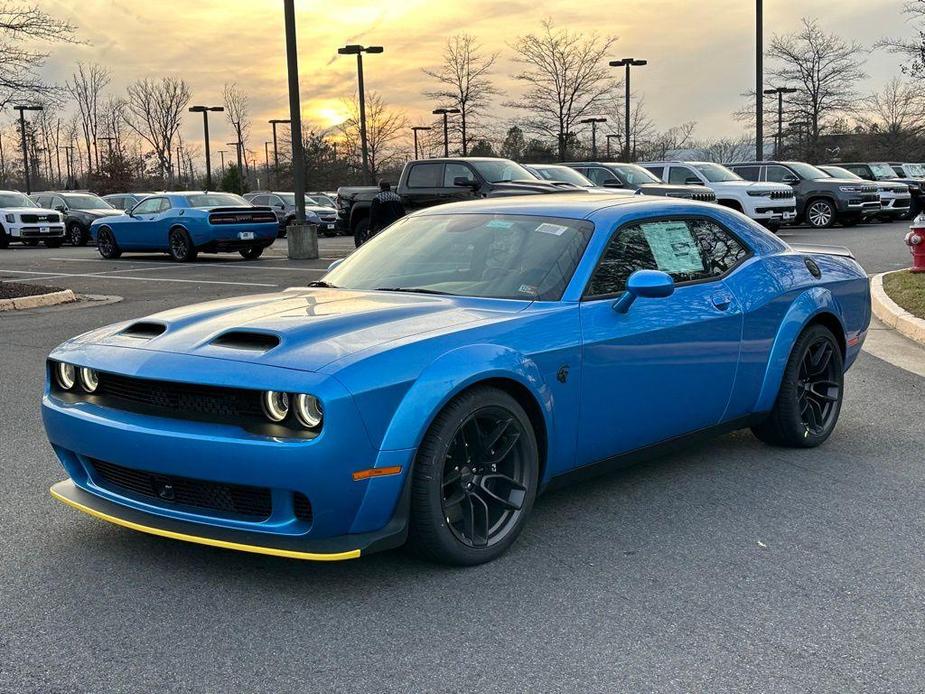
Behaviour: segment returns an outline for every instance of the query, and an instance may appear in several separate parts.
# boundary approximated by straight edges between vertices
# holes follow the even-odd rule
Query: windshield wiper
[[[381,287],[374,290],[377,291],[391,291],[398,292],[419,293],[441,295],[450,295],[449,292],[435,290],[423,288],[405,287]]]
[[[306,286],[310,287],[331,288],[338,288],[337,286],[321,280],[311,282]]]

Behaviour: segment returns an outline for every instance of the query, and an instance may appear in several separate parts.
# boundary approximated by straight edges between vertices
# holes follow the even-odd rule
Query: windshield
[[[716,183],[719,182],[740,181],[744,179],[722,165],[710,163],[694,165],[696,169],[703,174],[707,181]]]
[[[336,208],[335,202],[329,197],[325,195],[316,194],[312,194],[312,199],[314,199],[318,205],[327,207]]]
[[[626,183],[630,185],[638,185],[652,183],[663,183],[660,179],[643,167],[633,164],[608,164],[609,168],[619,173]]]
[[[249,207],[253,205],[238,195],[225,193],[203,193],[201,194],[189,194],[185,196],[190,207],[204,208],[213,207]]]
[[[535,165],[531,167],[542,179],[550,181],[562,181],[570,183],[580,187],[593,187],[594,185],[592,181],[573,169],[565,166],[537,166]]]
[[[830,176],[816,167],[802,162],[788,162],[787,166],[795,172],[800,178],[808,180],[818,180],[830,177]]]
[[[870,168],[874,176],[878,180],[882,180],[891,179],[897,176],[890,165],[885,163],[870,164]]]
[[[859,180],[864,180],[860,177],[844,168],[836,166],[825,166],[819,168],[828,175],[835,178],[843,178]]]
[[[68,207],[81,210],[100,209],[113,209],[111,205],[97,196],[91,195],[65,195],[64,199]]]
[[[490,183],[494,183],[518,180],[534,180],[538,177],[535,176],[526,169],[513,161],[502,159],[495,160],[469,160],[469,162],[486,181]]]
[[[276,193],[276,195],[284,201],[288,206],[295,206],[295,193]],[[309,206],[330,206],[321,202],[316,198],[305,195],[305,204]]]
[[[452,215],[434,215],[403,218],[364,245],[344,262],[325,276],[324,281],[332,286],[358,290],[390,289],[478,297],[529,300],[558,300],[567,286],[593,232],[593,226],[589,221],[538,216],[478,214]]]
[[[925,177],[925,167],[921,164],[905,164],[904,167],[908,174],[913,177]]]
[[[16,192],[11,192],[9,193],[0,193],[0,207],[5,208],[23,207],[26,208],[37,208],[38,206],[33,201],[23,194]]]

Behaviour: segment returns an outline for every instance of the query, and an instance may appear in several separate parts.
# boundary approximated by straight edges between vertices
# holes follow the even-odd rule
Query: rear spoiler
[[[790,244],[790,248],[797,253],[816,254],[853,258],[855,257],[852,252],[848,247],[829,245],[797,244]]]

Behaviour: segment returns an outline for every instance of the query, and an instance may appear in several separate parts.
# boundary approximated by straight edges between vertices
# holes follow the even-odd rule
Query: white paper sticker
[[[542,223],[534,230],[543,233],[552,234],[560,237],[564,232],[568,231],[569,226],[560,225],[549,223]]]
[[[685,273],[702,272],[705,268],[695,239],[688,225],[684,222],[657,222],[640,225],[653,254],[658,270],[669,273]]]

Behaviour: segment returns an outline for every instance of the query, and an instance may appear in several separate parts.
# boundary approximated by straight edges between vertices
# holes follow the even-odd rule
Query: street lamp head
[[[12,108],[15,110],[24,111],[43,111],[44,107],[40,105],[16,105]]]
[[[337,49],[338,54],[343,55],[355,55],[361,53],[363,50],[363,46],[356,44],[351,44]]]
[[[632,57],[629,57],[618,60],[610,61],[609,64],[612,67],[635,66],[642,66],[647,64],[648,60],[638,60]]]
[[[291,119],[272,119],[269,121],[267,121],[271,124],[287,124],[291,123]]]
[[[384,48],[381,46],[372,46],[365,48],[365,52],[373,54],[380,54],[384,52]]]
[[[209,107],[208,110],[214,112],[224,112],[225,108],[222,106],[216,106],[214,107]]]
[[[412,126],[411,130],[416,131],[428,131],[432,130],[432,127],[428,126]]]

